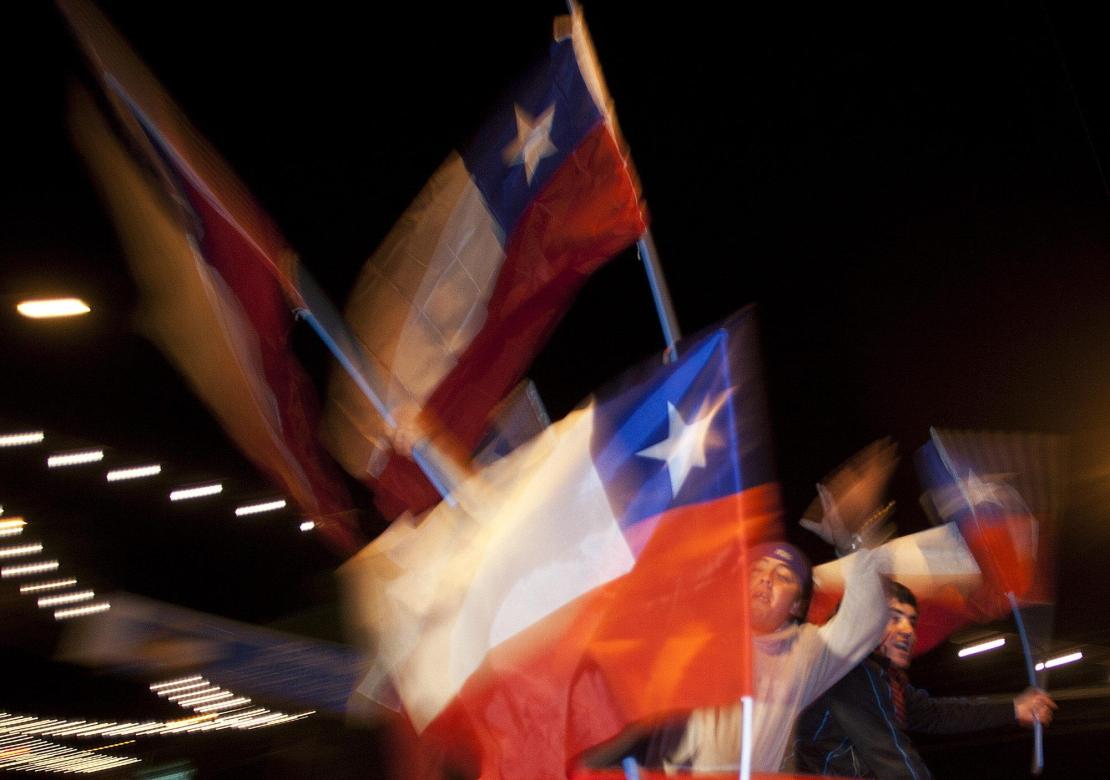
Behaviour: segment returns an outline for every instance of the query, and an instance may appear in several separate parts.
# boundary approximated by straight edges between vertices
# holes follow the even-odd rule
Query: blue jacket
[[[930,780],[931,774],[905,733],[911,731],[939,734],[963,732],[1008,725],[1015,722],[1013,704],[978,698],[931,698],[925,691],[906,685],[904,689],[905,729],[897,725],[886,659],[873,655],[857,666],[802,713],[797,722],[794,756],[797,771],[848,777],[880,778],[884,780]]]

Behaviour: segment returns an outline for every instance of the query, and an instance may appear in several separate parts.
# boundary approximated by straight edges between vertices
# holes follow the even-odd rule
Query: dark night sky
[[[1033,2],[809,8],[780,4],[721,15],[720,5],[599,2],[585,6],[588,20],[653,217],[653,230],[681,326],[689,334],[754,301],[760,308],[777,463],[790,518],[806,507],[817,479],[859,447],[884,434],[896,437],[904,455],[894,486],[902,531],[923,529],[911,457],[931,425],[1059,433],[1071,437],[1070,498],[1062,532],[1057,635],[1096,645],[1110,643],[1104,563],[1110,554],[1105,502],[1110,496],[1110,195],[1100,166],[1110,164],[1110,125],[1103,24],[1078,2],[1047,7]],[[102,7],[276,221],[338,305],[367,257],[421,185],[543,43],[558,2],[435,6],[171,2],[102,2]],[[227,477],[239,496],[265,495],[265,482],[228,442],[160,355],[132,329],[135,294],[110,226],[65,135],[65,91],[82,64],[50,4],[20,3],[8,12],[3,123],[7,143],[0,206],[0,342],[5,371],[0,419],[6,429],[32,426],[174,465],[174,478]],[[331,557],[287,515],[247,526],[200,510],[169,510],[154,494],[108,497],[90,479],[39,473],[29,457],[3,455],[0,503],[16,496],[29,519],[37,510],[53,545],[91,580],[242,619],[267,622],[329,602]],[[626,252],[591,280],[530,373],[555,418],[600,384],[662,346],[646,283],[633,252]],[[65,290],[89,299],[95,313],[81,322],[47,327],[18,319],[11,306],[31,293]],[[309,333],[298,331],[294,342],[306,366],[322,383],[327,359]],[[941,659],[921,672],[959,688]],[[817,558],[828,554],[790,530]]]

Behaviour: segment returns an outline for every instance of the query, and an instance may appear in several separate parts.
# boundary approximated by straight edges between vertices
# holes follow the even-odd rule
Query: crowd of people
[[[918,601],[913,593],[898,581],[888,547],[881,544],[889,535],[881,499],[895,465],[894,445],[879,441],[865,449],[818,486],[818,498],[807,512],[802,525],[832,544],[848,565],[845,593],[834,615],[820,627],[805,621],[813,584],[812,569],[803,551],[784,541],[753,546],[749,555],[754,691],[751,768],[763,772],[787,771],[844,777],[923,780],[932,776],[908,734],[915,732],[944,734],[1015,725],[1051,724],[1056,702],[1042,690],[1030,687],[1009,701],[984,698],[935,698],[908,683],[907,673],[917,636]],[[741,706],[701,709],[636,735],[608,756],[630,756],[640,765],[675,772],[735,771],[741,751]]]

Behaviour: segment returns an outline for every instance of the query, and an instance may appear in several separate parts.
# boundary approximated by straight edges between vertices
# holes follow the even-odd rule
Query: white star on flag
[[[668,402],[669,429],[667,438],[636,453],[640,456],[664,461],[668,469],[672,490],[672,496],[677,496],[692,468],[696,466],[704,468],[706,464],[705,447],[708,430],[717,410],[722,406],[725,395],[720,398],[708,411],[704,406],[692,423],[686,423],[672,403]]]
[[[517,128],[517,138],[504,148],[503,155],[505,162],[510,165],[524,164],[527,183],[530,185],[536,169],[542,159],[555,153],[558,149],[551,141],[550,136],[554,117],[555,105],[553,104],[538,117],[533,117],[525,110],[518,105],[514,105]]]
[[[985,504],[993,504],[1000,507],[1004,507],[1004,498],[1001,494],[1003,486],[992,480],[984,482],[973,472],[969,470],[967,481],[962,483],[961,489],[969,504],[973,507]]]

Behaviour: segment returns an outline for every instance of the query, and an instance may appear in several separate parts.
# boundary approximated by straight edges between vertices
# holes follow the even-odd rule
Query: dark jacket
[[[803,712],[797,723],[794,755],[798,771],[852,777],[880,778],[884,780],[928,780],[932,775],[904,732],[911,731],[939,734],[963,732],[1008,725],[1015,722],[1012,701],[1000,702],[977,698],[931,698],[926,692],[908,685],[904,686],[905,728],[897,725],[889,675],[885,659],[872,655],[833,686]]]

